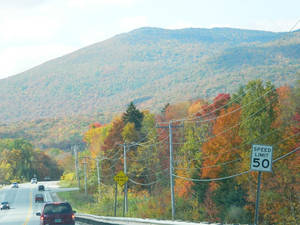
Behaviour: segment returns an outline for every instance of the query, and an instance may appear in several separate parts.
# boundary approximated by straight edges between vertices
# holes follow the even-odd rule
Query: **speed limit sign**
[[[251,170],[255,171],[272,172],[272,153],[273,149],[272,146],[261,145],[257,145],[255,144],[253,145],[252,146],[251,165]]]

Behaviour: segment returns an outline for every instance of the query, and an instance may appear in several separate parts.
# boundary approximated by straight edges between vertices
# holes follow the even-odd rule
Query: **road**
[[[0,190],[0,201],[8,201],[10,205],[11,209],[7,210],[0,210],[0,225],[39,225],[39,216],[35,216],[36,212],[40,212],[42,207],[43,203],[34,203],[34,197],[36,193],[43,193],[44,195],[45,201],[53,201],[49,191],[59,191],[59,189],[54,182],[39,182],[38,184],[42,184],[46,187],[44,192],[38,191],[37,184],[29,184],[31,183],[20,184],[18,188],[11,188],[11,186],[7,186]]]

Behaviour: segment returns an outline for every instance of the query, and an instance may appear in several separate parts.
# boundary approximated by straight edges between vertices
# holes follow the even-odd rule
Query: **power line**
[[[232,178],[245,174],[250,172],[250,170],[240,173],[229,176],[217,178],[205,179],[198,179],[188,178],[180,176],[173,174],[174,177],[175,175],[175,177],[190,181],[206,182],[214,181],[218,181]]]
[[[244,93],[238,96],[233,100],[231,101],[230,99],[225,105],[218,107],[220,108],[215,109],[212,111],[208,112],[208,113],[201,116],[195,116],[191,118],[183,118],[179,120],[174,120],[174,122],[191,121],[197,119],[203,118],[208,116],[212,114],[217,111],[227,107],[228,105],[232,104],[233,101],[235,101],[240,98],[244,96],[247,93]],[[192,114],[194,114],[195,115],[204,111],[204,109],[202,109],[197,112]],[[209,107],[214,105],[216,103],[214,102],[205,107],[209,108]]]
[[[229,101],[228,103],[223,106],[219,107],[220,108],[215,109],[207,114],[206,115],[192,118],[186,118],[175,120],[172,121],[176,122],[180,122],[187,121],[192,122],[196,119],[200,119],[204,117],[206,117],[214,112],[215,112],[225,107],[233,102]],[[245,105],[241,106],[235,110],[229,113],[225,114],[221,116],[222,117],[224,117],[237,111],[255,102],[259,99],[263,97],[273,90],[271,89],[265,93],[252,101],[253,102],[250,102]],[[215,120],[220,117],[220,116],[218,117],[213,117],[215,118],[199,121],[201,123],[208,122],[214,120]],[[248,93],[243,93],[242,95],[238,96],[238,98],[243,96]],[[237,99],[236,97],[235,101]],[[213,104],[212,102],[211,106]]]
[[[193,170],[202,169],[211,168],[218,167],[223,165],[227,165],[232,163],[235,162],[243,160],[241,159],[243,158],[238,158],[240,159],[237,159],[225,162],[218,164],[207,166],[202,167],[186,168],[176,168],[175,166],[175,169],[180,170]]]
[[[229,176],[217,178],[205,179],[198,179],[188,178],[180,176],[173,174],[172,175],[178,178],[179,178],[190,181],[203,182],[218,181],[232,178],[248,173],[252,171],[250,170]],[[286,157],[300,150],[300,147],[297,147],[297,148],[288,153],[283,155],[279,157],[274,160],[273,159],[273,163],[277,162],[277,161]]]
[[[160,174],[164,174],[165,172],[169,170],[169,168],[164,168],[166,169],[163,169],[157,172],[158,171],[153,171],[152,169],[152,173],[147,175],[141,175],[137,177],[136,175],[136,178],[144,177],[147,177],[156,176]],[[129,177],[131,176],[129,175],[128,175]]]
[[[275,101],[277,99],[274,99],[269,102],[265,106],[260,108],[259,110],[252,114],[242,121],[241,121],[230,127],[222,131],[215,135],[212,135],[208,137],[203,140],[197,141],[195,142],[206,142],[213,138],[217,137],[231,130],[239,125],[243,124],[253,117],[258,113]],[[270,90],[263,95],[263,96],[270,92],[272,90]],[[262,97],[261,95],[260,97]],[[252,101],[251,103],[253,103]],[[236,111],[235,109],[234,111]],[[219,116],[218,118],[220,118]]]
[[[136,146],[149,147],[157,145],[157,144],[165,142],[168,138],[168,136],[164,137],[161,141],[160,139],[159,141],[152,144],[146,145],[143,143],[142,144],[138,143],[137,142]]]
[[[230,127],[215,135],[213,135],[204,140],[206,142],[211,139],[221,135],[231,130],[239,125],[243,124],[253,117],[258,113],[268,106],[269,105],[274,101],[276,100],[274,99],[271,101],[263,107],[254,113],[250,115],[250,116],[243,121],[241,121]]]
[[[199,113],[203,112],[205,110],[203,109],[202,109],[196,112],[191,115],[193,117],[187,117],[180,119],[171,121],[175,122],[192,121],[196,119],[204,118],[208,116],[221,109],[225,108],[233,102],[242,97],[248,93],[242,93],[242,94],[234,98],[234,100],[229,100],[225,105],[221,106],[218,108],[205,114],[200,116],[195,116]],[[214,105],[215,103],[216,102],[212,102],[212,103],[206,106],[208,108]],[[168,124],[168,122],[159,122],[162,124]]]
[[[137,185],[148,186],[155,184],[162,180],[164,178],[161,178],[157,180],[150,183],[142,183],[132,180],[134,179],[129,178],[129,181]]]
[[[290,28],[289,32],[292,32],[294,29],[298,24],[299,22],[300,24],[300,19]]]
[[[300,150],[300,147],[297,147],[297,148],[288,153],[283,155],[283,156],[278,157],[277,159],[273,160],[273,162],[275,162],[279,161],[279,160],[284,158]]]
[[[140,145],[152,142],[155,140],[153,139],[148,140],[150,141],[144,142],[142,141],[144,140],[151,134],[153,134],[156,129],[155,128],[154,126],[150,134],[148,132],[147,135],[143,138],[141,139],[136,142],[133,143],[133,145]],[[157,137],[163,133],[163,129],[158,135],[157,133],[155,138],[159,138]]]
[[[281,140],[273,144],[272,143],[273,147],[275,144],[275,146],[279,144],[280,144],[285,141],[289,139],[299,135],[300,133],[300,131],[296,133]],[[234,148],[230,149],[229,150],[224,152],[225,153],[231,151],[233,150],[232,149],[233,149],[238,150],[242,150],[239,148]],[[189,164],[193,162],[194,161],[198,161],[198,159],[194,159],[188,162]],[[211,157],[212,156],[205,156],[207,157],[202,157],[201,160]],[[249,142],[253,142],[253,140],[246,143],[250,144],[249,143]],[[203,168],[210,168],[208,167],[200,167]],[[269,133],[268,134],[275,132],[273,131]],[[259,137],[261,138],[265,137],[263,136],[264,137]],[[220,150],[222,149],[217,149]],[[255,138],[254,140],[256,140]]]
[[[216,165],[207,166],[198,168],[173,168],[176,169],[198,169],[211,168],[220,166],[225,165],[238,161],[242,160],[241,159],[237,159],[235,160],[234,160],[226,162]],[[271,145],[277,145],[287,140],[300,134],[300,131],[295,134],[287,137]],[[107,171],[111,169],[117,164],[118,160],[122,158],[122,156],[118,157],[120,158],[115,159],[115,161],[111,167],[109,168],[104,168],[103,170]],[[275,132],[275,130],[272,131],[268,133],[263,136],[261,136],[255,139],[255,140],[258,139],[264,138],[264,137],[269,135]],[[152,175],[158,174],[161,172],[152,171],[153,173]],[[204,157],[206,158],[201,158],[201,160],[202,160],[209,157]],[[190,163],[196,160],[191,160],[193,161],[189,161],[189,163]],[[233,148],[237,150],[241,148]],[[232,149],[231,149],[227,151],[232,151]],[[250,141],[248,142],[254,142],[252,141],[254,140]],[[151,175],[147,175],[147,176],[151,176]],[[108,177],[110,176],[106,176],[104,177]],[[279,130],[282,129],[281,127]],[[132,161],[136,161],[135,160],[132,160]],[[164,170],[168,170],[168,167],[167,169]],[[137,161],[139,161],[140,160],[136,160]],[[146,158],[145,160],[147,160]],[[275,160],[274,161],[275,163]]]

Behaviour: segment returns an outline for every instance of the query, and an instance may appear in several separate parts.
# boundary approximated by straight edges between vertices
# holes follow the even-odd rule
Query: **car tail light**
[[[75,216],[76,215],[72,214],[72,220],[75,220]]]
[[[40,220],[44,220],[44,216],[42,215],[40,218]]]

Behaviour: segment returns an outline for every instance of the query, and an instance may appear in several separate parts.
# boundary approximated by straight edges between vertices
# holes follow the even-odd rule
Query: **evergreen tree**
[[[140,131],[139,130],[141,129],[143,118],[144,117],[143,113],[139,111],[136,107],[132,101],[128,106],[127,110],[126,111],[123,115],[122,119],[124,123],[125,124],[130,123],[134,123],[135,125],[136,130]]]

